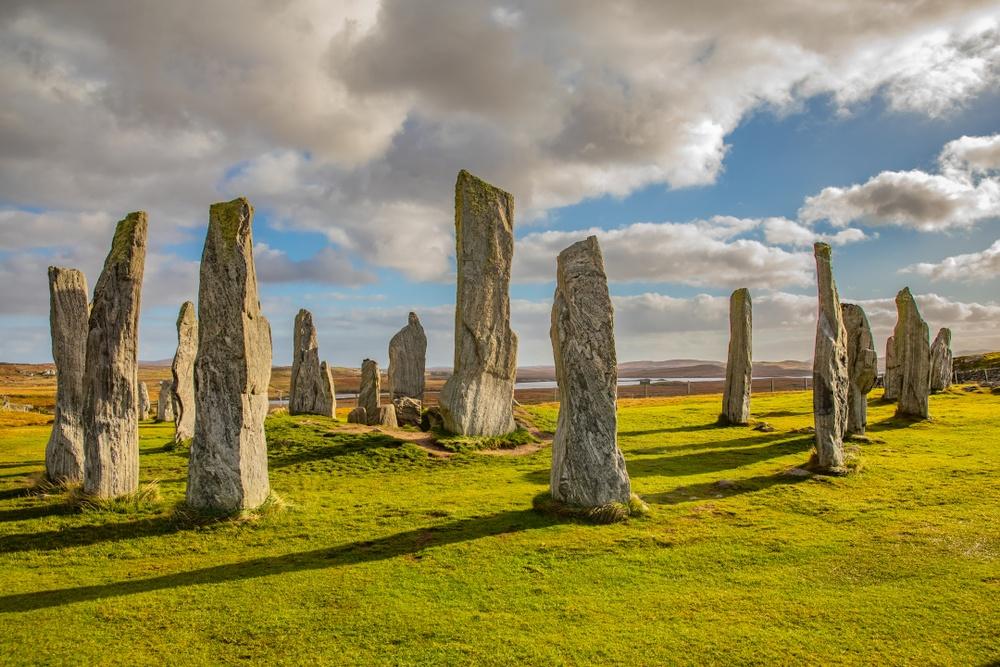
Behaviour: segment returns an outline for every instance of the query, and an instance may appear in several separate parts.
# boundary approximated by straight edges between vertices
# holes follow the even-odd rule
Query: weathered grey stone
[[[141,290],[147,242],[148,226],[146,212],[133,212],[117,224],[112,246],[95,289],[89,320],[84,382],[84,413],[85,461],[84,492],[92,496],[110,498],[134,493],[138,489],[139,475],[138,416],[139,409],[137,348]]]
[[[358,406],[364,408],[370,423],[375,423],[378,418],[380,403],[381,386],[380,381],[380,370],[377,362],[370,359],[364,359],[362,365],[358,401]]]
[[[389,361],[388,370],[389,393],[392,400],[408,396],[422,402],[425,385],[425,364],[427,340],[419,319],[415,312],[409,312],[408,324],[393,336],[389,343],[388,352]]]
[[[151,408],[151,402],[147,386],[145,382],[139,382],[139,419],[142,420],[148,419]]]
[[[614,318],[601,251],[596,237],[592,236],[567,248],[558,255],[557,281],[552,311],[550,333],[561,400],[557,427],[552,446],[552,466],[550,476],[550,491],[553,498],[564,503],[581,506],[598,506],[613,502],[627,503],[631,495],[630,482],[623,456],[617,444],[617,367],[614,334]]]
[[[367,417],[367,412],[365,408],[360,406],[354,408],[348,413],[347,420],[348,423],[353,423],[367,425],[368,422]]]
[[[896,415],[925,419],[929,417],[928,402],[930,390],[930,346],[928,326],[921,316],[909,289],[907,286],[896,295],[896,302],[898,318],[893,334],[895,357],[899,367],[900,379],[900,387]]]
[[[158,399],[156,418],[156,422],[174,422],[174,400],[172,382],[167,380],[161,380],[160,385]]]
[[[393,402],[395,408],[397,423],[401,426],[415,426],[419,427],[421,420],[422,402],[416,399],[408,397],[395,398]]]
[[[332,374],[326,364],[319,359],[317,336],[311,313],[302,308],[296,315],[293,336],[293,359],[288,409],[290,414],[313,414],[331,417],[335,416],[336,402]]]
[[[253,253],[252,221],[253,209],[246,199],[240,198],[229,202],[213,204],[201,264],[199,292],[199,325],[198,350],[195,365],[195,434],[191,448],[186,502],[193,507],[210,511],[227,512],[259,506],[269,495],[266,440],[264,422],[268,409],[268,386],[270,378],[272,354],[270,325],[261,312]]]
[[[378,412],[376,417],[371,424],[394,428],[398,427],[395,409],[393,405],[383,405],[378,408]]]
[[[889,336],[886,342],[885,367],[884,379],[883,380],[884,390],[883,399],[889,401],[897,402],[899,396],[901,381],[901,372],[899,361],[896,356],[896,352],[894,336]]]
[[[952,334],[949,328],[941,328],[931,346],[931,391],[938,392],[945,390],[951,385],[953,374],[953,355],[951,347]]]
[[[866,432],[867,418],[867,396],[875,384],[877,377],[877,353],[874,347],[874,341],[868,319],[863,309],[855,304],[841,304],[842,316],[847,335],[849,385],[848,390],[848,424],[846,434],[862,435]]]
[[[722,422],[729,424],[740,425],[746,424],[749,418],[750,408],[752,365],[752,303],[749,290],[743,288],[733,291],[730,300],[730,335],[726,376],[723,398]]]
[[[53,426],[46,448],[45,458],[47,479],[57,483],[81,483],[84,475],[84,429],[83,425],[84,379],[89,312],[87,283],[84,274],[76,269],[48,267],[50,299],[50,323],[53,359],[57,370],[57,386]]]
[[[444,429],[444,422],[440,410],[437,406],[432,406],[423,411],[421,416],[420,427],[421,431],[440,431]]]
[[[456,185],[457,288],[454,372],[443,387],[440,398],[440,409],[446,431],[467,435],[502,435],[515,430],[512,406],[517,354],[517,337],[510,328],[509,286],[513,247],[513,199],[511,195],[463,171],[459,173]]]
[[[188,300],[181,307],[176,324],[178,339],[178,344],[172,364],[175,434],[175,443],[182,443],[190,440],[194,437],[196,416],[195,399],[194,369],[198,343],[198,324],[194,304]]]
[[[817,242],[814,246],[814,255],[816,260],[819,304],[814,356],[813,381],[813,396],[816,455],[814,465],[817,470],[833,473],[844,472],[844,454],[843,439],[847,428],[848,416],[848,364],[847,337],[837,290],[832,273],[830,245]]]

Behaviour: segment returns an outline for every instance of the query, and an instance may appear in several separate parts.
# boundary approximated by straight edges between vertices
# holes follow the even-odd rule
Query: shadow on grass
[[[40,466],[44,465],[44,461],[37,460],[35,461],[25,461],[9,463],[4,463],[0,464],[0,469],[17,468],[23,467]]]
[[[0,537],[0,553],[9,553],[29,551],[52,551],[71,547],[86,546],[129,539],[161,535],[179,531],[184,527],[174,515],[159,515],[145,519],[131,521],[84,525],[48,531],[7,535]],[[49,509],[58,506],[48,506]]]
[[[899,416],[894,415],[877,422],[867,424],[866,431],[882,431],[906,428],[916,424],[927,424],[930,420],[915,417]]]
[[[19,612],[187,586],[224,583],[293,572],[317,570],[383,560],[416,553],[425,549],[554,525],[559,521],[528,510],[520,510],[470,518],[440,525],[406,531],[374,540],[354,542],[335,547],[283,554],[150,578],[96,585],[0,596],[0,613]]]
[[[76,509],[70,505],[65,503],[52,504],[37,505],[30,507],[18,508],[6,510],[0,510],[0,523],[26,520],[50,516],[65,515],[76,513]],[[2,551],[2,546],[0,546],[0,551]]]
[[[756,434],[725,440],[711,441],[643,448],[644,449],[630,449],[628,453],[632,455],[653,455],[692,450],[735,449],[768,443],[790,437],[788,432],[767,434],[763,433],[756,433],[745,427],[718,427],[725,428],[730,433],[729,429],[743,428],[746,433],[754,433]]]
[[[679,487],[671,491],[642,495],[643,499],[647,504],[668,505],[675,505],[688,502],[701,502],[707,500],[721,500],[733,496],[761,491],[774,486],[785,485],[794,485],[810,478],[796,477],[778,474],[758,476],[737,480],[735,488],[722,490],[715,486],[715,482],[711,482]],[[723,498],[715,498],[721,494]]]
[[[650,459],[634,459],[627,462],[629,476],[673,476],[692,475],[734,469],[778,457],[807,451],[812,448],[815,440],[811,437],[798,437],[788,440],[788,433],[769,436],[761,436],[756,442],[771,442],[771,444],[755,447],[744,447],[733,449],[731,444],[716,442],[715,447],[729,447],[724,449]]]
[[[388,435],[372,433],[350,434],[316,435],[313,440],[299,441],[280,439],[269,445],[268,464],[270,468],[281,468],[298,464],[324,460],[334,460],[342,457],[359,454],[365,455],[382,450],[399,449],[406,443]]]
[[[706,424],[691,425],[667,428],[662,428],[646,430],[628,431],[620,431],[618,436],[638,436],[660,434],[665,433],[692,432],[710,430],[717,428],[724,428],[714,421]]]

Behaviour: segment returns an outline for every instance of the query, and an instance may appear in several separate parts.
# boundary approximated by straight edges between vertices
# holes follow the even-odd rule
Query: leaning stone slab
[[[509,284],[514,243],[513,234],[513,196],[463,171],[459,173],[456,185],[457,286],[454,372],[443,387],[440,398],[440,410],[446,431],[466,435],[502,435],[515,430],[512,406],[517,354],[517,337],[510,328]]]
[[[393,336],[389,343],[388,352],[389,359],[388,376],[390,399],[394,400],[398,398],[407,397],[422,401],[425,387],[425,365],[427,341],[424,330],[416,313],[410,312],[408,318],[408,324]]]
[[[893,334],[896,360],[899,366],[900,386],[896,415],[925,419],[929,417],[928,403],[930,388],[930,347],[928,326],[921,316],[908,286],[897,294],[896,303],[898,316],[896,327]]]
[[[332,375],[324,362],[320,361],[318,349],[317,335],[312,316],[308,310],[301,309],[295,317],[293,336],[293,359],[288,409],[290,414],[313,414],[331,417],[335,416],[336,404]]]
[[[813,399],[815,430],[815,453],[814,468],[818,471],[835,474],[844,473],[844,452],[843,439],[846,432],[848,419],[848,365],[847,334],[842,317],[842,311],[836,286],[832,273],[830,245],[816,242],[814,249],[817,270],[818,292],[818,314],[814,355],[813,382]]]
[[[877,353],[874,347],[874,341],[868,319],[863,309],[855,304],[841,304],[842,316],[847,334],[849,386],[848,391],[848,418],[847,435],[864,435],[867,423],[867,396],[875,384],[877,377]]]
[[[252,223],[253,209],[246,199],[240,198],[229,202],[213,204],[201,264],[199,294],[199,332],[197,357],[195,363],[196,408],[195,435],[191,447],[187,492],[188,504],[203,511],[226,512],[257,507],[269,496],[269,487],[264,420],[268,410],[268,386],[270,378],[272,354],[270,325],[261,312],[253,253]]]
[[[377,362],[370,359],[364,359],[362,365],[358,401],[358,406],[364,408],[370,423],[374,424],[378,418],[380,403],[381,388],[380,381],[380,370]]]
[[[743,425],[748,422],[750,411],[752,364],[752,303],[749,290],[742,288],[734,291],[730,299],[730,336],[721,421],[726,424]]]
[[[95,288],[89,320],[84,381],[85,494],[97,497],[112,498],[134,493],[138,488],[139,474],[138,418],[139,406],[137,345],[141,289],[144,271],[148,226],[146,212],[133,212],[118,223],[111,248]]]
[[[953,373],[952,332],[947,328],[941,328],[935,338],[930,350],[931,360],[931,382],[930,387],[932,392],[939,392],[947,389],[951,384]]]
[[[46,449],[45,458],[47,479],[57,483],[81,483],[84,475],[84,429],[83,425],[84,379],[89,312],[87,283],[83,273],[75,269],[48,267],[50,299],[50,323],[53,357],[57,371],[57,386],[53,425]]]
[[[190,440],[194,437],[196,413],[195,402],[194,367],[197,354],[198,336],[198,326],[194,304],[189,301],[182,304],[176,324],[178,337],[178,344],[172,364],[173,389],[174,401],[175,442],[179,444]]]
[[[157,422],[174,422],[174,401],[173,390],[171,381],[164,380],[160,382],[156,419]]]

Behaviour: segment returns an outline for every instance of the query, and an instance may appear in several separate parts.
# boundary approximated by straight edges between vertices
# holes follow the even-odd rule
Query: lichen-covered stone
[[[397,422],[399,426],[412,426],[419,427],[421,422],[422,402],[416,399],[408,397],[395,398],[393,404],[395,409]]]
[[[901,376],[899,361],[896,356],[895,340],[893,336],[889,336],[886,342],[885,365],[885,370],[883,382],[884,388],[883,399],[889,401],[897,401],[900,392]]]
[[[138,489],[139,471],[138,420],[139,415],[138,364],[138,328],[141,290],[147,244],[148,223],[146,212],[133,212],[118,223],[111,248],[95,288],[88,329],[84,383],[85,493],[94,497],[111,498],[133,493]]]
[[[454,372],[441,391],[440,410],[447,431],[467,435],[502,435],[515,430],[512,404],[517,361],[517,337],[510,328],[509,284],[514,245],[513,230],[513,196],[463,171],[459,173],[456,185],[457,288]]]
[[[139,419],[142,420],[148,419],[151,408],[151,402],[147,386],[145,382],[139,382]]]
[[[161,380],[160,385],[158,399],[156,418],[156,422],[174,422],[174,407],[175,399],[174,399],[172,382],[167,380]]]
[[[398,426],[395,409],[392,404],[379,406],[376,418],[371,421],[372,425],[376,425],[393,428],[399,427]]]
[[[907,286],[896,295],[896,302],[898,318],[893,334],[895,358],[899,368],[899,393],[896,415],[925,419],[929,416],[928,404],[930,389],[930,346],[928,326],[921,316],[909,288]]]
[[[408,324],[393,336],[388,346],[388,376],[390,399],[394,400],[398,398],[407,397],[422,401],[425,387],[425,365],[427,341],[424,330],[416,313],[410,312],[408,318]]]
[[[931,378],[930,387],[932,392],[939,392],[948,388],[952,382],[953,372],[953,355],[951,347],[952,337],[951,329],[941,327],[931,347]]]
[[[194,369],[198,343],[198,324],[194,304],[188,300],[181,307],[176,324],[178,339],[178,344],[172,364],[172,386],[174,403],[175,443],[183,443],[194,438],[196,417],[195,398]]]
[[[336,402],[332,374],[324,362],[320,362],[316,330],[311,313],[302,308],[295,317],[293,337],[293,358],[288,409],[290,414],[313,414],[331,417],[335,416]]]
[[[350,410],[347,417],[347,422],[352,423],[366,425],[368,424],[367,412],[365,408],[359,406]]]
[[[814,250],[817,271],[818,293],[818,313],[814,357],[813,380],[813,398],[816,454],[814,466],[817,470],[832,473],[839,473],[844,471],[844,455],[843,438],[846,432],[848,419],[848,365],[847,334],[842,317],[842,311],[836,286],[832,273],[830,245],[823,243],[815,243]]]
[[[252,222],[253,210],[246,198],[240,198],[229,202],[213,204],[201,264],[198,307],[199,317],[198,351],[195,363],[196,408],[195,435],[191,447],[187,492],[187,504],[202,510],[227,512],[259,506],[270,495],[264,422],[267,413],[272,354],[270,325],[261,312],[253,253]]]
[[[50,323],[53,359],[57,370],[57,384],[53,426],[45,451],[46,474],[49,480],[58,483],[80,483],[84,475],[84,428],[83,423],[84,379],[89,312],[87,283],[83,273],[75,269],[55,267],[48,267],[50,299]]]
[[[550,476],[550,491],[553,498],[567,504],[588,507],[604,505],[611,502],[628,503],[631,496],[630,482],[623,456],[617,444],[617,367],[614,334],[614,318],[601,251],[596,237],[592,236],[563,250],[558,256],[557,281],[552,311],[550,333],[561,400],[557,427],[552,446],[552,466]]]
[[[733,291],[730,300],[730,335],[721,419],[724,423],[738,425],[747,424],[750,413],[751,381],[752,375],[752,303],[749,290],[743,288]]]
[[[370,423],[374,423],[378,419],[381,391],[379,364],[375,361],[370,359],[364,359],[362,365],[358,399],[358,406],[364,408]]]
[[[874,347],[874,341],[868,319],[861,306],[844,303],[841,307],[844,324],[847,334],[849,387],[848,388],[848,419],[847,434],[865,435],[867,422],[867,396],[875,384],[877,377],[877,353]]]

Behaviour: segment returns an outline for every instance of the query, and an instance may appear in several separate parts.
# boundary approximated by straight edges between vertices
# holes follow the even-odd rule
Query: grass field
[[[169,448],[171,427],[149,423],[141,425],[143,482],[157,480],[160,498],[129,511],[77,509],[62,495],[23,495],[31,475],[40,472],[48,429],[44,416],[5,413],[0,435],[0,663],[75,664],[233,663],[247,661],[293,664],[816,664],[992,664],[1000,653],[1000,395],[957,390],[931,398],[932,422],[913,424],[891,420],[893,406],[872,402],[870,442],[859,444],[861,470],[846,478],[801,478],[781,474],[808,459],[812,436],[794,431],[811,425],[811,395],[804,392],[755,396],[753,413],[778,429],[771,433],[715,426],[719,396],[620,402],[620,435],[634,489],[652,508],[648,517],[606,527],[556,521],[530,511],[532,498],[547,488],[549,448],[525,455],[431,452],[386,434],[350,432],[328,419],[273,416],[268,423],[272,488],[287,506],[258,517],[195,526],[173,510],[183,496],[187,459]],[[555,406],[530,406],[540,428],[553,428]]]

